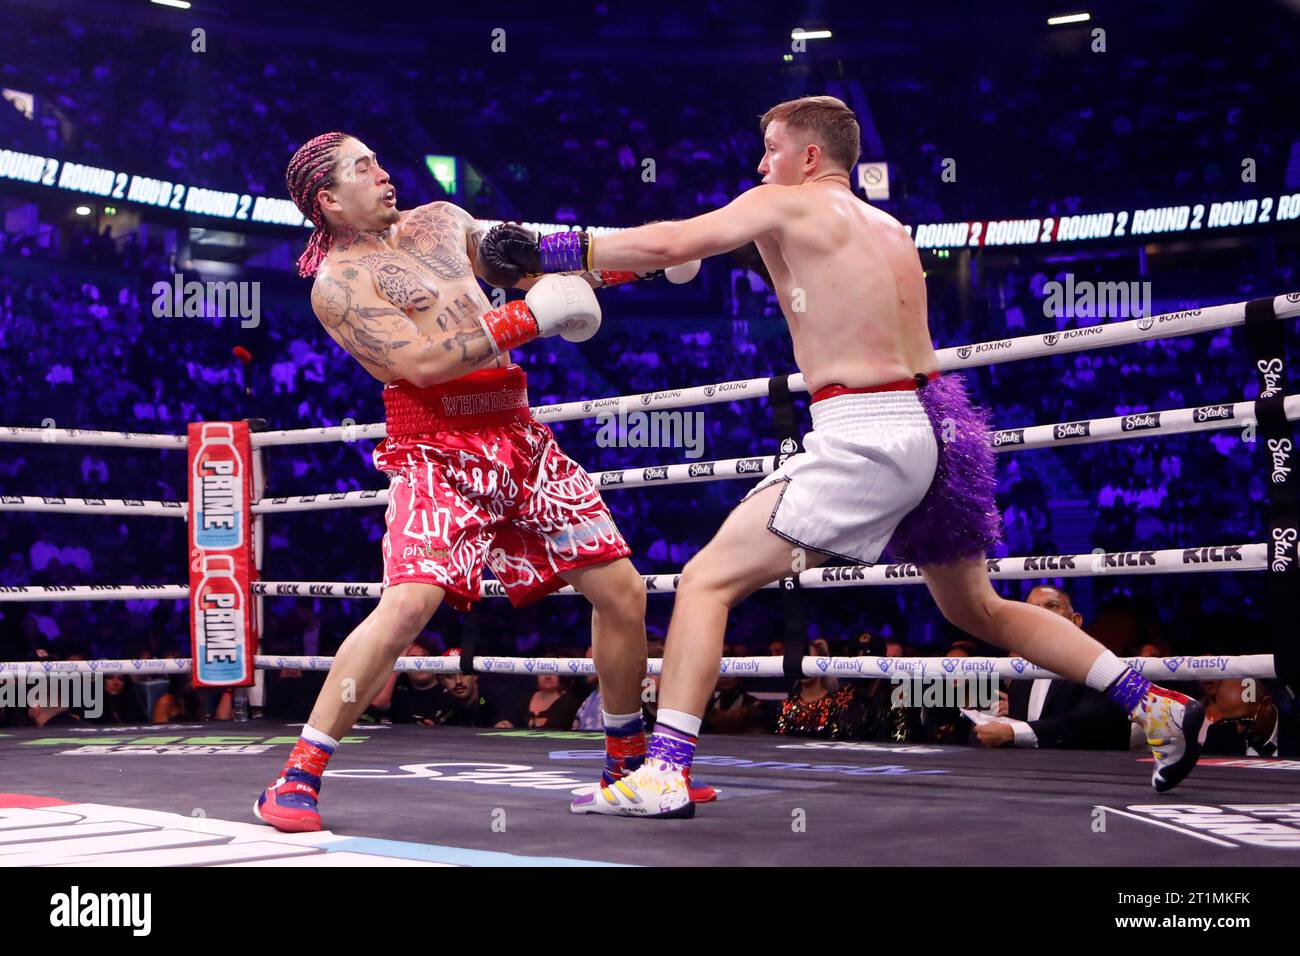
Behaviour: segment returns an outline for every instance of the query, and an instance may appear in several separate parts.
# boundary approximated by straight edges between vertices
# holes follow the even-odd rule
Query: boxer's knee
[[[375,623],[386,645],[399,646],[398,651],[404,650],[426,625],[441,603],[443,591],[435,586],[419,584],[405,584],[386,589],[382,596]]]
[[[603,629],[622,630],[640,625],[644,622],[646,603],[646,590],[644,580],[631,562],[625,558],[574,573],[566,574],[565,578],[586,596],[598,621],[594,618],[593,623]]]
[[[936,599],[946,620],[960,630],[973,637],[987,641],[997,636],[999,629],[998,621],[1002,607],[1006,601],[990,589],[988,593],[983,593]]]
[[[644,621],[646,609],[646,590],[643,578],[628,561],[623,563],[627,566],[618,572],[618,576],[611,586],[604,587],[599,595],[592,598],[592,606],[599,615],[601,628],[623,628],[640,626]]]
[[[727,573],[725,566],[706,548],[687,562],[680,576],[677,587],[678,594],[685,596],[707,596],[731,607],[745,596],[735,573]]]

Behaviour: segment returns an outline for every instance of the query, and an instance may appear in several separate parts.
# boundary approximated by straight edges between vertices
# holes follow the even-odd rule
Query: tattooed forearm
[[[459,351],[459,357],[462,362],[472,366],[483,364],[497,358],[487,334],[479,327],[479,329],[459,331],[443,342],[444,349],[451,351]]]

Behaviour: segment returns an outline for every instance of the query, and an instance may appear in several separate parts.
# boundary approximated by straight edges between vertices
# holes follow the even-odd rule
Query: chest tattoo
[[[436,307],[439,291],[437,285],[427,276],[422,275],[414,263],[401,261],[406,257],[391,253],[371,253],[362,256],[356,261],[370,273],[377,288],[383,297],[394,305],[415,316],[427,314]]]
[[[466,252],[466,223],[447,212],[438,213],[432,206],[425,206],[412,211],[403,224],[399,233],[399,247],[441,279],[466,278],[472,276],[472,268]]]

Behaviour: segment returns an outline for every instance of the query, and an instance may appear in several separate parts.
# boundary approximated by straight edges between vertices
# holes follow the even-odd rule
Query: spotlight
[[[76,207],[75,212],[78,216],[90,216],[93,210],[87,206],[84,205]]]
[[[184,10],[190,9],[191,3],[186,0],[150,0],[155,4],[172,7]]]
[[[1090,13],[1080,13],[1056,16],[1048,19],[1047,24],[1053,26],[1090,21],[1091,17]]]

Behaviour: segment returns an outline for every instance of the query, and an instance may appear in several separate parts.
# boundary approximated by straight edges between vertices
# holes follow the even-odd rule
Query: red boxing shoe
[[[706,784],[693,781],[689,768],[682,771],[687,785],[689,795],[692,803],[706,803],[716,801],[718,792],[712,787]]]
[[[319,790],[324,769],[333,752],[332,748],[299,738],[278,780],[261,793],[253,808],[254,815],[260,820],[283,832],[314,832],[322,829],[318,806]]]

